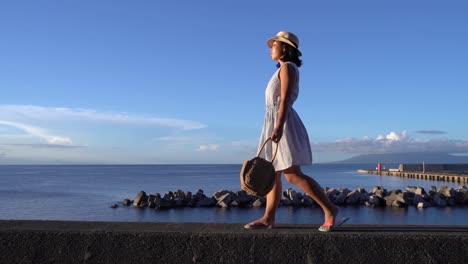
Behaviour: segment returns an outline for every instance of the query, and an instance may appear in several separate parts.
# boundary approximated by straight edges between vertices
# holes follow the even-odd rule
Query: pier
[[[468,184],[468,165],[464,164],[429,164],[425,165],[415,164],[400,164],[398,169],[381,169],[369,170],[361,169],[357,170],[358,173],[365,174],[372,174],[384,176],[392,176],[425,180],[442,181],[463,184]]]

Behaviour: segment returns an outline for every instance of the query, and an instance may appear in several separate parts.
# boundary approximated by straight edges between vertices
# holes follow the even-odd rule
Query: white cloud
[[[376,141],[385,141],[389,142],[398,141],[402,141],[408,139],[408,134],[406,130],[405,130],[400,134],[393,132],[393,131],[388,134],[384,136],[383,135],[379,135],[376,139]],[[371,139],[370,137],[367,138]]]
[[[58,144],[65,145],[70,144],[72,143],[71,139],[62,136],[52,135],[50,134],[45,130],[44,129],[29,125],[15,122],[5,121],[0,120],[0,125],[2,125],[14,127],[23,131],[30,135],[44,139],[50,144]]]
[[[51,107],[47,107],[27,105],[0,105],[0,118],[6,120],[28,119],[39,120],[81,120],[107,122],[127,123],[138,124],[155,125],[175,128],[177,129],[188,130],[204,128],[207,126],[199,122],[179,119],[163,118],[151,116],[137,115],[132,115],[124,113],[111,113],[101,112],[91,109],[69,108]]]
[[[220,147],[220,145],[216,144],[208,144],[204,145],[200,145],[196,150],[197,151],[205,152],[206,151],[218,151]]]
[[[325,153],[336,152],[355,154],[394,153],[407,152],[433,152],[456,153],[468,153],[468,140],[451,140],[447,138],[428,139],[414,138],[410,137],[406,130],[400,133],[392,132],[386,135],[378,135],[374,140],[371,136],[366,136],[361,139],[350,138],[337,140],[334,142],[322,142],[313,144],[313,151],[321,152]]]

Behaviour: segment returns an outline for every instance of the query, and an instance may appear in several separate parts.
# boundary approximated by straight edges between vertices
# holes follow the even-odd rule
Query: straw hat
[[[303,54],[299,51],[298,46],[299,48],[299,41],[298,37],[294,34],[290,32],[284,31],[279,31],[275,37],[271,38],[267,41],[267,45],[271,48],[273,44],[274,41],[280,41],[288,44],[295,48],[298,52],[299,57],[300,56]]]

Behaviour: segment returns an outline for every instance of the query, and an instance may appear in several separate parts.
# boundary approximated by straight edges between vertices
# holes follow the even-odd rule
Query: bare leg
[[[266,201],[266,205],[265,212],[263,217],[255,221],[256,222],[260,222],[265,224],[272,225],[275,223],[276,211],[279,205],[281,198],[282,191],[281,172],[277,172],[276,174],[275,183],[273,189],[267,194]]]
[[[288,181],[293,184],[297,186],[306,193],[316,202],[317,202],[324,212],[325,216],[325,223],[333,223],[339,211],[339,208],[333,204],[318,183],[313,179],[302,172],[299,166],[292,166],[284,171],[285,176]]]

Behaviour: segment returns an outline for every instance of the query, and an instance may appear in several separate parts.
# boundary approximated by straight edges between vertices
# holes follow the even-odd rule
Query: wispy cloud
[[[204,145],[201,145],[195,150],[198,151],[204,152],[209,151],[218,151],[220,147],[220,145],[216,144],[208,144]]]
[[[0,144],[2,146],[24,147],[37,148],[49,148],[47,149],[54,148],[59,149],[78,148],[83,148],[87,146],[70,145],[56,144],[31,144],[13,143],[9,143],[7,144]]]
[[[436,134],[434,135],[442,134],[446,134],[446,132],[437,130],[418,130],[420,131],[416,131],[416,133],[423,134]]]
[[[49,134],[46,130],[33,126],[25,124],[14,122],[0,120],[0,125],[10,126],[21,130],[29,134],[46,140],[49,144],[60,145],[72,144],[72,140],[66,137]]]
[[[339,152],[353,154],[364,154],[387,153],[412,152],[434,152],[457,153],[468,153],[468,140],[453,140],[445,138],[431,139],[423,139],[410,137],[406,130],[401,132],[402,133],[392,132],[386,135],[379,135],[375,138],[368,136],[358,139],[352,138],[342,139],[332,142],[321,142],[313,144],[313,150],[320,152]]]
[[[15,118],[42,120],[81,120],[105,122],[127,123],[153,125],[162,126],[185,130],[198,129],[208,127],[204,124],[199,122],[180,119],[164,118],[141,115],[134,115],[123,113],[111,113],[103,112],[91,109],[52,107],[47,107],[27,105],[0,105],[0,119],[15,120]]]

